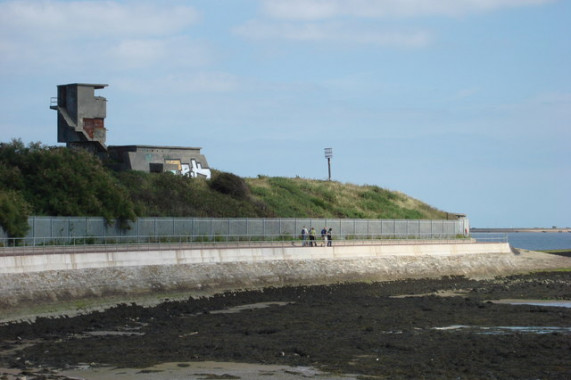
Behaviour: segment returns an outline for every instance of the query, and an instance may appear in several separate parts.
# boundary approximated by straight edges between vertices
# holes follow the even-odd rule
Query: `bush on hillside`
[[[30,207],[28,203],[25,200],[21,193],[11,190],[0,190],[0,225],[10,238],[23,237],[27,234],[29,228],[28,219]]]
[[[148,173],[133,171],[117,173],[118,179],[130,191],[130,198],[134,203],[138,214],[142,216],[162,216],[179,217],[191,215],[199,215],[198,205],[204,197],[194,185],[195,179],[187,177],[175,175],[169,172],[161,173]]]
[[[250,191],[249,187],[245,181],[240,177],[234,174],[225,172],[221,172],[219,173],[215,173],[214,178],[210,182],[210,187],[215,190],[223,194],[229,195],[235,198],[240,199],[246,199],[250,196]]]
[[[134,220],[136,216],[134,206],[129,197],[129,193],[103,165],[99,159],[86,151],[69,149],[62,147],[44,147],[37,143],[33,143],[26,147],[20,140],[13,140],[10,144],[0,143],[0,182],[6,189],[20,191],[24,199],[31,207],[30,211],[37,215],[66,216],[101,216],[110,222],[117,218],[122,225],[128,220]]]

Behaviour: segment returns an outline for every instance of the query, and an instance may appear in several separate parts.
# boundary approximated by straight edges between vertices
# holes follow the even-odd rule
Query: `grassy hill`
[[[8,143],[0,143],[0,224],[10,236],[22,236],[27,231],[27,215],[75,216],[102,216],[109,220],[116,219],[125,221],[144,216],[247,217],[280,217],[420,219],[446,219],[446,213],[401,193],[384,189],[377,186],[360,186],[335,182],[295,178],[271,177],[241,178],[233,174],[214,170],[210,180],[188,178],[167,173],[117,172],[110,169],[100,160],[87,152],[58,147],[49,147],[36,143],[25,146],[19,139]]]
[[[281,217],[314,217],[337,218],[390,219],[446,219],[446,213],[399,192],[386,190],[377,186],[362,186],[332,181],[325,181],[296,178],[270,177],[261,176],[257,178],[249,178],[245,179],[251,191],[253,198],[265,203],[274,214]]]

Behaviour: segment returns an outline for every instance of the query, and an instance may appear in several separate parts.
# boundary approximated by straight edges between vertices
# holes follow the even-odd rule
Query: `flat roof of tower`
[[[98,84],[80,83],[69,83],[71,84],[59,85],[62,86],[79,86],[92,87],[96,89],[101,89],[108,86],[108,84]]]
[[[194,147],[172,146],[163,146],[143,145],[112,145],[107,148],[114,149],[134,150],[139,149],[150,149],[171,150],[199,150],[203,148],[201,147]]]

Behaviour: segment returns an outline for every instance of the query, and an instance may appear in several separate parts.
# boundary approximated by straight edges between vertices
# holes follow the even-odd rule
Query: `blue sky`
[[[561,0],[353,0],[31,1],[0,1],[0,129],[3,143],[19,137],[23,141],[57,145],[56,114],[48,105],[59,83],[104,83],[110,86],[96,93],[107,98],[107,145],[129,144],[199,146],[213,168],[247,177],[262,175],[327,179],[327,163],[322,149],[333,147],[332,177],[339,182],[376,185],[408,194],[445,211],[466,213],[475,227],[532,227],[571,226],[571,2]]]

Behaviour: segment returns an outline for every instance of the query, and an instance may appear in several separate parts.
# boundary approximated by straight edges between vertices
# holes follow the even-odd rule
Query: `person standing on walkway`
[[[303,226],[302,230],[301,231],[302,241],[302,245],[303,247],[307,246],[308,232],[308,231],[306,227],[307,226]]]
[[[321,231],[321,237],[323,242],[322,246],[328,245],[327,244],[327,229],[328,228],[324,227],[323,228]]]
[[[332,246],[332,228],[329,228],[327,232],[326,239],[327,237],[327,246],[330,247]]]
[[[310,246],[316,246],[316,239],[315,241],[316,235],[316,231],[314,227],[311,227],[310,231],[309,232],[310,242]]]

